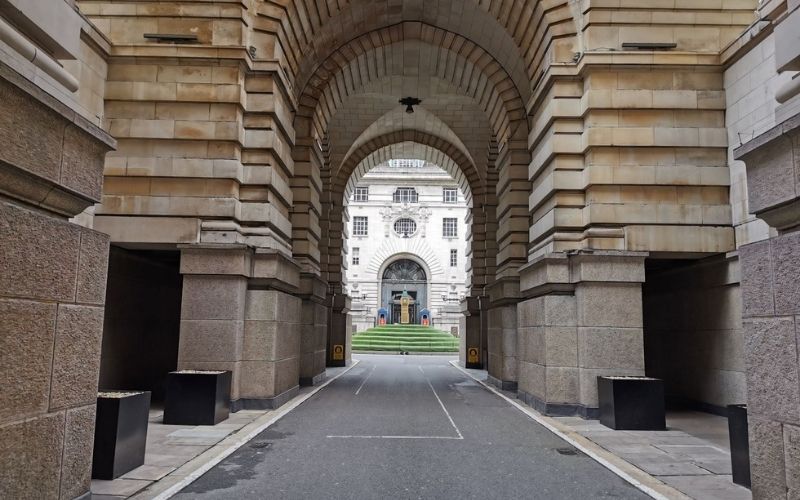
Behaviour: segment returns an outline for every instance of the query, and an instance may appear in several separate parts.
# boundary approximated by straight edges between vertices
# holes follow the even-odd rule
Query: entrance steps
[[[446,332],[429,327],[417,325],[386,325],[371,328],[354,335],[352,341],[352,347],[354,351],[424,352],[458,352],[458,338]]]

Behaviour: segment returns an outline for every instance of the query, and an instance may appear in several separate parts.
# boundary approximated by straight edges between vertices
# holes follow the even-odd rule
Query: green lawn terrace
[[[370,328],[354,335],[352,339],[352,350],[359,351],[418,352],[458,352],[458,338],[446,332],[430,327],[415,325],[386,325]]]

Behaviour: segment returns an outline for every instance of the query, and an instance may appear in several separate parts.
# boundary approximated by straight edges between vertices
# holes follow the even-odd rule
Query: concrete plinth
[[[598,418],[597,375],[644,375],[641,284],[644,279],[644,254],[627,252],[593,252],[595,253],[556,254],[543,257],[521,269],[522,295],[529,297],[517,306],[517,341],[519,398],[542,412],[555,415],[579,415],[585,418]]]

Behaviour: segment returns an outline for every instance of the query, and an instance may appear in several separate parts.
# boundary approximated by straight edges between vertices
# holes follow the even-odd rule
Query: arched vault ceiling
[[[340,199],[346,202],[353,188],[369,170],[391,159],[398,158],[420,159],[434,163],[449,173],[459,185],[469,206],[471,206],[474,192],[483,192],[477,172],[467,157],[454,146],[443,139],[418,131],[406,130],[374,138],[355,150],[346,160],[335,174],[332,188],[334,192],[333,200]],[[339,193],[343,194],[341,198],[337,197]]]
[[[523,100],[517,87],[502,66],[480,47],[458,35],[417,23],[407,23],[387,28],[385,32],[372,32],[357,39],[332,54],[312,75],[299,100],[298,116],[312,118],[314,128],[321,137],[327,129],[331,118],[349,96],[363,93],[364,89],[376,81],[390,78],[423,79],[419,86],[424,87],[426,77],[434,77],[443,81],[462,95],[472,98],[487,116],[494,134],[500,141],[510,138],[524,138],[528,132]]]
[[[422,106],[417,106],[414,113],[407,113],[404,106],[396,105],[393,109],[387,112],[368,126],[354,142],[346,154],[349,155],[365,143],[387,133],[409,129],[423,132],[441,138],[450,143],[465,155],[472,164],[476,162],[458,135],[443,121],[434,113]]]
[[[277,25],[280,48],[298,85],[303,85],[306,77],[329,56],[330,50],[361,34],[405,21],[420,21],[461,35],[486,48],[515,80],[525,99],[528,89],[523,89],[524,77],[534,82],[537,69],[547,54],[552,52],[551,46],[554,40],[574,36],[577,32],[570,6],[571,0],[297,0],[265,0],[262,9],[262,15],[269,25]]]
[[[428,96],[422,93],[423,103],[415,107],[415,113],[407,114],[394,96],[377,93],[350,96],[332,120],[327,137],[329,148],[329,164],[337,169],[348,153],[369,138],[406,128],[426,131],[443,138],[463,149],[482,173],[486,171],[488,158],[488,145],[492,139],[491,129],[483,111],[478,108],[472,99],[458,95],[438,95]],[[378,91],[383,87],[382,83],[371,88]],[[442,86],[436,89],[445,91],[448,89]]]

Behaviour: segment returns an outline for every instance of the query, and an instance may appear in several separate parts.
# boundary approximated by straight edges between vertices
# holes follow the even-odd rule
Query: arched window
[[[387,267],[383,274],[383,280],[402,281],[426,281],[426,274],[423,268],[416,262],[409,259],[401,259],[394,262]]]
[[[395,221],[394,226],[394,230],[398,235],[402,237],[407,238],[413,235],[416,231],[417,227],[416,223],[413,219],[407,218],[400,218]]]

